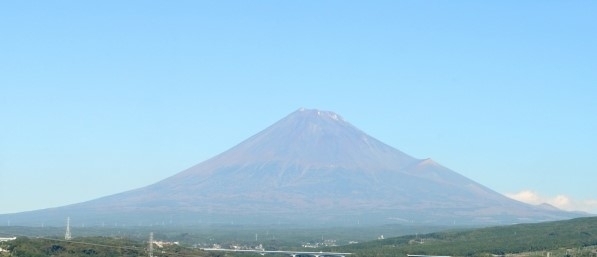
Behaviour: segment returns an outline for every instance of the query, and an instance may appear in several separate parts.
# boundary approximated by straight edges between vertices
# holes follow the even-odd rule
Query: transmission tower
[[[150,232],[149,242],[149,246],[148,250],[149,254],[149,257],[153,257],[153,232]]]
[[[65,236],[65,240],[71,240],[72,236],[71,237],[70,224],[70,217],[68,217],[67,220],[67,224]]]

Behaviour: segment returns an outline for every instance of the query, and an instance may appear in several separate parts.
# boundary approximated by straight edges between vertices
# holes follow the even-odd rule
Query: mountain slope
[[[162,221],[167,217],[181,224],[212,222],[322,224],[354,224],[358,222],[375,224],[393,222],[450,223],[454,222],[480,224],[563,219],[578,216],[570,213],[531,206],[507,198],[429,159],[418,160],[367,135],[333,112],[300,109],[223,153],[152,185],[134,190],[75,205],[29,213],[15,216],[35,215],[48,219],[69,216],[94,222],[118,220],[125,223],[149,224]]]

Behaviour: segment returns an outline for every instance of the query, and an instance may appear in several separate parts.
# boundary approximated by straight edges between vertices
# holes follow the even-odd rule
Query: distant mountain
[[[316,110],[300,109],[223,153],[152,185],[82,203],[56,208],[0,216],[3,219],[10,219],[12,224],[64,223],[66,217],[88,224],[120,223],[129,225],[223,223],[260,224],[288,224],[337,225],[399,223],[454,224],[490,224],[530,222],[573,218],[581,215],[556,209],[532,206],[508,198],[429,159],[416,159],[364,133],[333,112]]]

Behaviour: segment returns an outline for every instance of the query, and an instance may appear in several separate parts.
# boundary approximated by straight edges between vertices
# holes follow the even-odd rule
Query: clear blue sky
[[[301,107],[334,111],[373,137],[418,158],[430,158],[498,192],[525,198],[534,201],[549,201],[563,208],[597,212],[597,37],[597,2],[589,1],[416,1],[2,1],[0,12],[0,213],[25,211],[80,202],[154,183],[230,148]]]

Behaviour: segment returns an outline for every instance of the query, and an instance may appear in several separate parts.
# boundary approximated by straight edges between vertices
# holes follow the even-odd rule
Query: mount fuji
[[[66,217],[90,225],[108,223],[139,225],[161,224],[165,221],[183,225],[210,223],[265,224],[304,224],[329,225],[408,223],[435,224],[504,224],[567,219],[583,215],[576,213],[530,205],[510,199],[429,159],[417,159],[377,140],[355,127],[333,112],[300,108],[274,124],[223,153],[151,185],[85,202],[61,207],[19,213],[0,215],[0,218],[9,218],[14,225],[49,224],[63,224]]]

